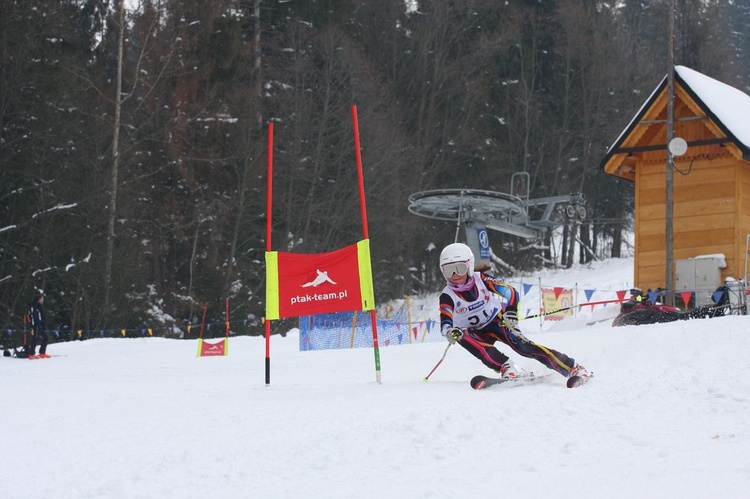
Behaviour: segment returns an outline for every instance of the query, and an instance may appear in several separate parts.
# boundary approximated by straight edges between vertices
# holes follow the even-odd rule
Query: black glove
[[[518,319],[516,311],[512,310],[506,310],[503,314],[503,321],[506,328],[513,330],[517,328],[518,324]]]
[[[453,344],[457,341],[461,339],[463,335],[463,331],[459,328],[451,328],[453,329],[449,330],[446,336],[447,339],[450,344]]]

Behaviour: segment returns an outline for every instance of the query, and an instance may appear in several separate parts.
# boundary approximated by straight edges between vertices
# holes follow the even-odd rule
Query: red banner
[[[215,343],[208,342],[200,338],[198,342],[198,357],[217,356],[224,356],[228,355],[228,340],[226,338]]]
[[[325,313],[371,309],[375,306],[371,296],[363,296],[362,289],[371,289],[371,281],[369,265],[369,246],[361,244],[354,244],[339,250],[327,253],[307,254],[278,252],[276,265],[268,261],[268,281],[267,299],[269,307],[268,317],[274,318],[273,307],[278,306],[278,317],[291,317]],[[362,253],[363,248],[367,250],[366,254]],[[274,293],[274,286],[278,292]],[[274,294],[278,297],[275,301]]]

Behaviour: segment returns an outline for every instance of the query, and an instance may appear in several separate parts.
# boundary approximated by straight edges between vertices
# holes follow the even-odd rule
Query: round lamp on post
[[[675,137],[668,143],[669,150],[673,156],[681,156],[685,154],[688,148],[688,145],[684,138],[679,137]]]

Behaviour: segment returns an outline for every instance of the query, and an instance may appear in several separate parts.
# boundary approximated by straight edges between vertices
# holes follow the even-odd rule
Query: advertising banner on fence
[[[544,310],[545,312],[549,312],[573,306],[573,297],[572,290],[557,287],[555,288],[542,288],[542,294]],[[573,315],[573,308],[553,314],[545,315],[545,320],[562,320],[564,317]]]

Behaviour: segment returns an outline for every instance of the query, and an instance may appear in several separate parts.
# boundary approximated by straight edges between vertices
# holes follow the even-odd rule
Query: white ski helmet
[[[470,275],[474,270],[474,262],[475,262],[473,253],[467,245],[462,243],[452,243],[445,247],[440,254],[440,268],[447,280],[453,273],[452,271],[449,276],[445,276],[445,267],[448,265],[461,262],[466,262],[467,272]]]

